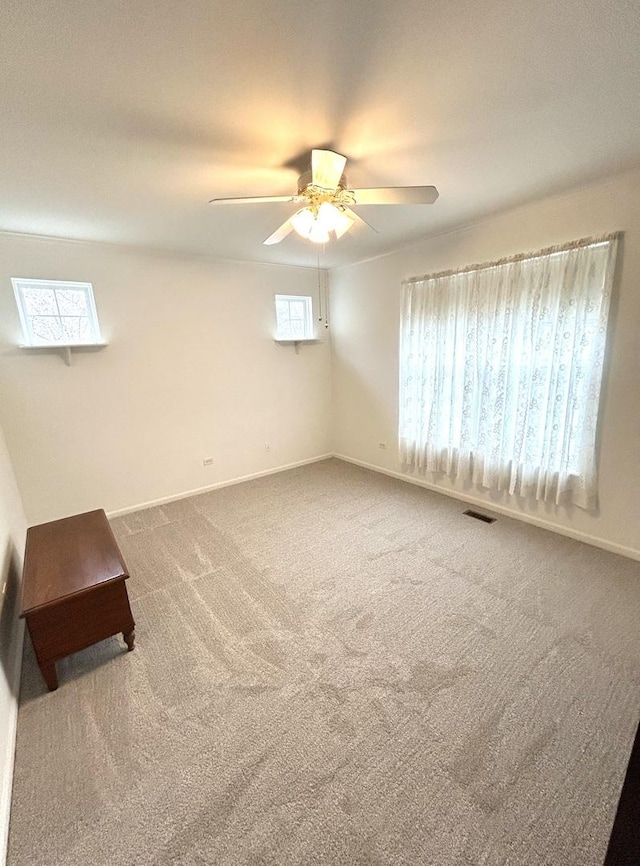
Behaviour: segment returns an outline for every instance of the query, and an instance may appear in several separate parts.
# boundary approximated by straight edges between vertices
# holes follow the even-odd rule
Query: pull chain
[[[318,323],[324,323],[325,330],[329,328],[328,313],[328,303],[327,284],[326,277],[323,281],[321,278],[320,261],[320,249],[317,250],[317,282],[318,304]]]

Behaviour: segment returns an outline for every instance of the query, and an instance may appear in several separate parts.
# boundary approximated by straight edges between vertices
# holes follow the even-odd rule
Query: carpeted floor
[[[8,865],[21,866],[393,866],[602,866],[640,710],[640,565],[503,517],[490,526],[462,515],[463,503],[332,460],[118,518],[112,522],[131,572],[129,587],[137,628],[137,649],[128,655],[120,638],[111,639],[59,663],[60,690],[46,694],[28,640],[25,650]]]

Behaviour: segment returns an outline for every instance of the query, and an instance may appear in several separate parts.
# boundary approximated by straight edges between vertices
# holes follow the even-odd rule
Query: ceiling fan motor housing
[[[307,188],[313,186],[312,181],[312,173],[310,169],[299,176],[298,181],[298,194],[302,196]],[[336,188],[331,190],[327,190],[327,192],[334,192],[339,189],[347,189],[347,181],[346,174],[342,174]],[[316,189],[320,189],[317,186]]]
[[[356,200],[354,194],[347,189],[347,180],[346,175],[342,174],[336,188],[326,188],[313,183],[312,171],[307,171],[298,178],[298,195],[308,200],[308,206],[315,214],[323,203],[330,203],[342,211],[347,206],[354,204]]]

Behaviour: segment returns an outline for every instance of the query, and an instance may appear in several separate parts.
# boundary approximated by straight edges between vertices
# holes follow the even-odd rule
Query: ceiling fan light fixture
[[[297,234],[304,238],[308,238],[311,229],[315,221],[314,213],[308,208],[306,207],[296,212],[290,219],[290,222]]]
[[[327,228],[318,220],[317,216],[311,208],[303,208],[296,213],[291,217],[290,222],[297,234],[306,239],[310,240],[315,243],[321,244],[328,243],[330,239]]]
[[[333,204],[329,202],[324,202],[319,206],[317,221],[324,227],[327,232],[334,233],[339,240],[354,224],[354,220]]]
[[[327,244],[330,240],[330,234],[318,223],[315,221],[308,235],[308,239],[314,243],[321,244]]]
[[[350,207],[357,205],[418,205],[433,204],[439,196],[435,186],[419,186],[349,189],[344,171],[347,158],[330,150],[313,149],[311,153],[311,169],[299,176],[297,196],[267,196],[211,199],[212,203],[223,204],[237,204],[283,202],[304,203],[303,207],[271,234],[263,243],[267,245],[278,244],[293,231],[303,238],[317,244],[326,244],[332,239],[340,239],[358,222],[378,231]]]
[[[315,243],[324,244],[329,242],[332,234],[337,238],[341,237],[354,225],[354,220],[330,202],[322,202],[317,208],[307,207],[300,210],[291,217],[290,221],[293,228],[300,236]]]

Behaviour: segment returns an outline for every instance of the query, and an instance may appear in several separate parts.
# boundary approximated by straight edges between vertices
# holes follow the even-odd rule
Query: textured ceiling
[[[2,119],[0,126],[0,229],[162,248],[235,259],[315,266],[317,248],[293,235],[279,245],[264,248],[262,241],[292,212],[291,204],[216,207],[207,203],[214,196],[294,194],[298,171],[291,167],[310,147],[328,145],[345,154],[350,187],[435,184],[441,196],[434,206],[369,207],[360,211],[375,228],[347,237],[323,250],[320,264],[330,266],[357,261],[514,204],[560,190],[640,162],[640,16],[635,0],[604,3],[593,0],[493,0],[395,0],[237,0],[233,3],[210,0],[5,0],[0,13],[0,44]]]

